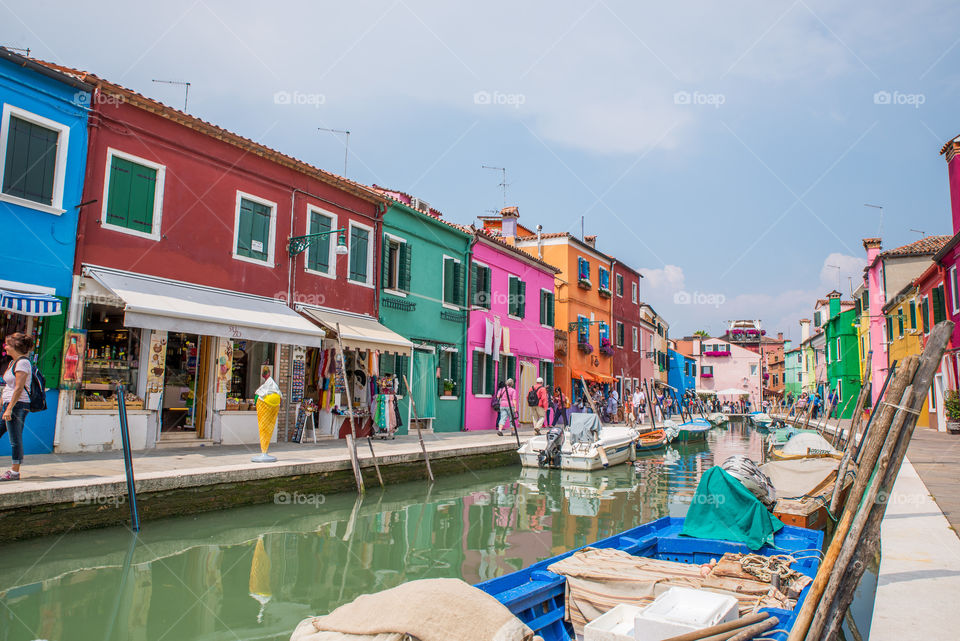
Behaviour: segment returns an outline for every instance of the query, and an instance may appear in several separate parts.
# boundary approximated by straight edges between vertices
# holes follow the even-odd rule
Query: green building
[[[784,381],[785,385],[784,392],[785,396],[789,394],[795,399],[802,393],[801,372],[803,367],[802,360],[802,347],[786,350],[784,354],[785,365],[784,374]]]
[[[842,418],[852,418],[855,404],[861,388],[858,328],[855,324],[858,313],[852,304],[845,310],[838,292],[831,292],[828,296],[829,318],[824,324],[826,364],[829,390],[838,392],[838,403],[833,415]]]
[[[440,214],[426,204],[400,192],[381,190],[391,200],[383,217],[383,242],[381,256],[380,323],[414,343],[412,363],[404,356],[384,354],[380,357],[380,373],[406,373],[409,378],[417,415],[437,431],[459,431],[464,423],[465,394],[463,389],[465,366],[464,362],[467,315],[465,295],[472,235],[443,220]],[[410,394],[401,388],[400,415],[407,417]]]

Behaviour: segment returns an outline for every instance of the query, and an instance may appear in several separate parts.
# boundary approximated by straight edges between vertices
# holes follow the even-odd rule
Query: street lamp
[[[308,248],[312,240],[336,233],[338,234],[337,244],[335,251],[336,255],[347,255],[349,250],[345,233],[345,228],[338,229],[292,237],[288,238],[288,252],[291,257],[297,256]]]

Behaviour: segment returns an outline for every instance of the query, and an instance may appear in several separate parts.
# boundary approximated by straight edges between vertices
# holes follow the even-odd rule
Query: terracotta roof
[[[396,199],[389,195],[392,190],[381,191],[378,187],[378,193],[381,193],[388,204],[398,204],[423,217],[434,221],[460,232],[468,234],[472,234],[472,230],[463,226],[446,220],[439,213],[435,215],[431,213],[429,214],[415,208],[411,205],[402,201]],[[436,211],[431,208],[431,212]],[[403,193],[401,192],[393,192],[396,193]]]
[[[493,235],[486,230],[458,225],[453,225],[469,233],[472,233],[481,238],[495,244],[516,254],[531,262],[537,263],[555,274],[562,272],[558,268],[519,248],[504,241],[498,236]]]
[[[305,162],[256,142],[252,140],[152,99],[132,90],[99,77],[94,74],[30,57],[29,60],[45,67],[73,76],[103,92],[121,97],[126,102],[134,106],[172,121],[203,134],[239,148],[270,161],[304,173],[368,201],[376,203],[384,203],[384,197],[367,186],[313,166]]]
[[[938,262],[944,258],[948,252],[956,246],[960,241],[960,233],[957,233],[933,256],[933,261]]]
[[[409,207],[413,208],[412,204],[394,198],[389,194],[398,194],[412,201],[415,197],[403,191],[373,184],[372,189],[377,192],[385,195],[393,200],[400,202]],[[429,208],[430,216],[442,217],[443,213],[431,206]]]
[[[951,240],[951,236],[947,235],[939,235],[935,236],[927,236],[911,243],[894,249],[883,251],[878,255],[882,257],[904,257],[923,256],[936,254],[945,245]]]
[[[613,258],[600,250],[568,232],[554,232],[552,233],[540,233],[540,239],[566,238],[581,246],[583,248],[589,251],[609,259]],[[537,240],[537,235],[530,235],[526,236],[517,236],[517,242],[531,242]]]

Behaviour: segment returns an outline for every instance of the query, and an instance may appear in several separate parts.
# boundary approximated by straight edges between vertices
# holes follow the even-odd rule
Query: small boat
[[[629,461],[635,452],[634,443],[641,434],[638,429],[621,425],[602,425],[595,414],[573,413],[570,428],[565,430],[559,451],[559,465],[551,465],[564,470],[592,471]],[[548,449],[549,433],[535,436],[518,448],[522,467],[541,467],[541,454]]]
[[[637,438],[635,445],[635,451],[646,451],[655,450],[665,446],[669,442],[667,435],[664,430],[660,429],[642,433]]]
[[[787,460],[807,458],[816,458],[829,457],[838,459],[842,458],[842,452],[834,448],[823,436],[816,432],[805,431],[792,435],[787,442],[779,446],[771,446],[769,453],[770,458],[774,460]]]
[[[706,415],[706,419],[715,426],[720,426],[725,424],[729,422],[729,418],[725,414],[718,412]]]
[[[495,597],[546,641],[569,641],[575,637],[573,626],[566,615],[566,576],[552,572],[547,568],[583,550],[579,548],[544,560],[517,571],[480,583],[475,586]],[[704,563],[721,559],[725,553],[746,554],[750,551],[744,544],[712,539],[702,539],[680,536],[685,519],[674,517],[664,517],[593,543],[589,548],[614,550],[653,561],[671,561],[680,566],[689,563],[693,575]],[[756,552],[762,557],[795,554],[796,560],[790,568],[811,579],[815,576],[820,562],[816,552],[822,548],[823,532],[786,525],[775,534],[773,546],[765,545]],[[783,641],[792,627],[809,590],[808,586],[803,588],[792,609],[764,607],[759,610],[778,617],[777,631],[766,632],[765,638]]]
[[[671,428],[676,430],[677,434],[673,441],[678,442],[688,442],[702,440],[706,439],[706,434],[713,426],[708,420],[697,418],[682,424],[677,425],[671,421],[667,422],[672,424],[666,427],[666,431],[669,433]]]
[[[773,422],[773,419],[766,413],[757,411],[759,412],[752,412],[747,416],[755,428],[759,430],[768,430]]]
[[[830,522],[829,513],[829,506],[833,493],[840,462],[833,457],[805,457],[792,459],[772,461],[758,467],[766,475],[776,490],[776,503],[771,511],[785,524],[813,529],[824,530]],[[852,485],[856,472],[856,465],[852,463],[848,467],[840,493],[841,504]]]

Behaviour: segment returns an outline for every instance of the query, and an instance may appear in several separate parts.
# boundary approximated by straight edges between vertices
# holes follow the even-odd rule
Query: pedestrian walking
[[[645,394],[639,386],[634,390],[633,397],[633,401],[634,409],[638,417],[640,424],[645,423],[646,419],[645,415],[646,413],[646,398]]]
[[[20,481],[20,470],[23,459],[23,434],[26,416],[30,408],[29,398],[33,379],[33,366],[28,357],[34,346],[33,338],[20,332],[7,335],[4,344],[4,350],[10,360],[3,372],[3,389],[0,395],[0,437],[8,433],[11,447],[12,464],[11,469],[0,475],[0,481]]]
[[[499,389],[497,396],[499,403],[499,418],[497,426],[498,435],[503,436],[504,425],[512,425],[515,417],[514,413],[517,406],[517,393],[514,387],[514,382],[512,378],[508,378],[504,386]]]
[[[555,426],[561,418],[564,426],[568,426],[567,413],[567,409],[569,406],[569,402],[563,393],[561,388],[557,386],[554,392],[553,398],[554,414],[551,426]]]
[[[527,402],[533,414],[533,427],[536,435],[541,434],[540,430],[546,420],[547,409],[549,406],[549,395],[543,384],[543,379],[539,376],[527,394]]]

